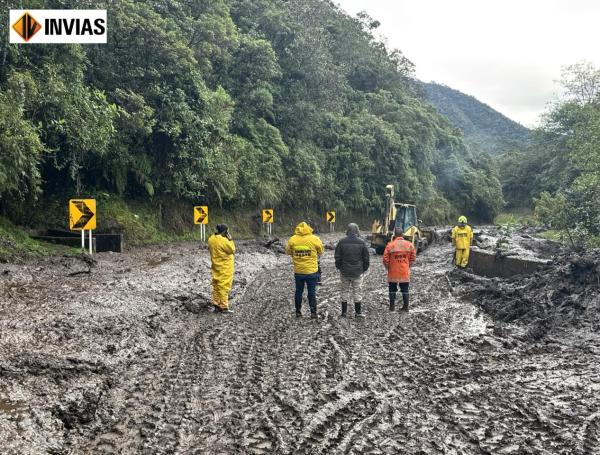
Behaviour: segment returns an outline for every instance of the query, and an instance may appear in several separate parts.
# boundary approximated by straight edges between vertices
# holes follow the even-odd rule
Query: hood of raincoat
[[[354,235],[358,236],[360,232],[359,231],[359,226],[355,223],[352,223],[348,224],[346,232],[347,235]]]
[[[301,222],[296,226],[295,231],[295,235],[309,235],[313,233],[313,229],[305,222]]]

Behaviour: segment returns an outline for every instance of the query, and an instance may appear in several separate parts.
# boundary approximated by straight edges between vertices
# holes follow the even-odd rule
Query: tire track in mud
[[[211,409],[219,415],[197,429],[187,447],[201,447],[213,454],[224,451],[244,453],[311,453],[416,452],[517,453],[525,445],[544,454],[544,443],[511,437],[523,424],[557,446],[568,446],[572,441],[561,436],[551,419],[541,411],[526,412],[543,404],[545,391],[524,388],[531,396],[517,401],[514,395],[503,396],[502,389],[519,374],[527,374],[528,364],[513,368],[507,363],[480,366],[489,352],[479,352],[478,337],[490,337],[486,322],[474,307],[458,302],[450,292],[444,270],[439,271],[439,260],[435,253],[430,257],[421,255],[422,263],[414,268],[413,309],[408,315],[387,313],[384,271],[376,264],[365,280],[365,295],[375,299],[365,298],[366,321],[339,318],[339,294],[330,258],[323,261],[324,272],[329,274],[319,292],[320,321],[293,318],[291,269],[285,267],[264,273],[244,291],[236,315],[225,321],[219,336],[229,340],[228,344],[216,343],[221,356],[216,362],[235,366],[234,375],[224,370],[213,379],[217,382],[205,392],[209,396],[220,396],[219,401],[200,396],[196,409]],[[595,418],[591,418],[580,431],[581,453],[597,443]],[[494,424],[495,419],[507,415],[512,422],[504,427]]]
[[[340,318],[340,296],[332,255],[328,250],[323,260],[324,285],[318,288],[320,319],[308,319],[308,305],[303,305],[304,317],[296,319],[293,306],[293,273],[287,258],[279,258],[274,267],[255,268],[234,291],[235,313],[231,315],[170,310],[147,350],[116,369],[113,389],[104,397],[103,417],[67,436],[67,453],[222,454],[336,454],[383,453],[431,454],[528,453],[598,453],[600,428],[597,350],[584,350],[566,336],[559,342],[529,345],[505,334],[495,336],[492,322],[470,304],[461,302],[446,273],[450,270],[448,246],[437,246],[420,255],[413,270],[410,313],[388,313],[385,275],[380,256],[372,256],[372,266],[364,281],[364,320],[354,318],[352,307],[347,318]],[[240,260],[236,267],[254,266],[255,255],[245,263]],[[167,290],[159,298],[170,298]]]

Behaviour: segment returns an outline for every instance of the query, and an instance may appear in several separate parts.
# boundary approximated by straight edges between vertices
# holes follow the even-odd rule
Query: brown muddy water
[[[450,245],[436,245],[419,256],[413,271],[411,312],[388,313],[385,275],[380,256],[372,256],[372,266],[365,279],[364,298],[367,319],[340,318],[338,281],[330,248],[323,258],[324,283],[319,289],[319,319],[293,317],[293,274],[290,262],[277,243],[267,250],[257,242],[238,242],[233,315],[211,313],[208,251],[193,243],[144,248],[123,254],[98,253],[94,262],[58,257],[35,264],[0,264],[0,452],[10,454],[331,454],[600,454],[600,339],[598,335],[598,292],[594,293],[594,256],[588,278],[569,279],[569,263],[560,260],[539,276],[507,280],[483,278],[452,270]]]

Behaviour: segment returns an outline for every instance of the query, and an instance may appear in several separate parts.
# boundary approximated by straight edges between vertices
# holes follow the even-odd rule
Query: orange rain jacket
[[[412,243],[401,237],[397,237],[386,246],[383,257],[383,262],[388,271],[388,282],[405,283],[410,281],[410,267],[416,258],[416,250]]]

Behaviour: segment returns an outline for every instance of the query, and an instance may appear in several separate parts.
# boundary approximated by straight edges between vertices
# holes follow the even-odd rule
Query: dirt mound
[[[572,326],[577,328],[585,327],[597,330],[600,322],[600,251],[597,250],[579,255],[571,253],[561,255],[552,263],[542,268],[538,273],[528,276],[519,276],[507,280],[476,277],[467,273],[456,271],[450,276],[455,280],[469,285],[464,287],[464,297],[476,304],[498,321],[523,323],[531,326],[529,333],[534,339],[538,339],[556,327]]]

